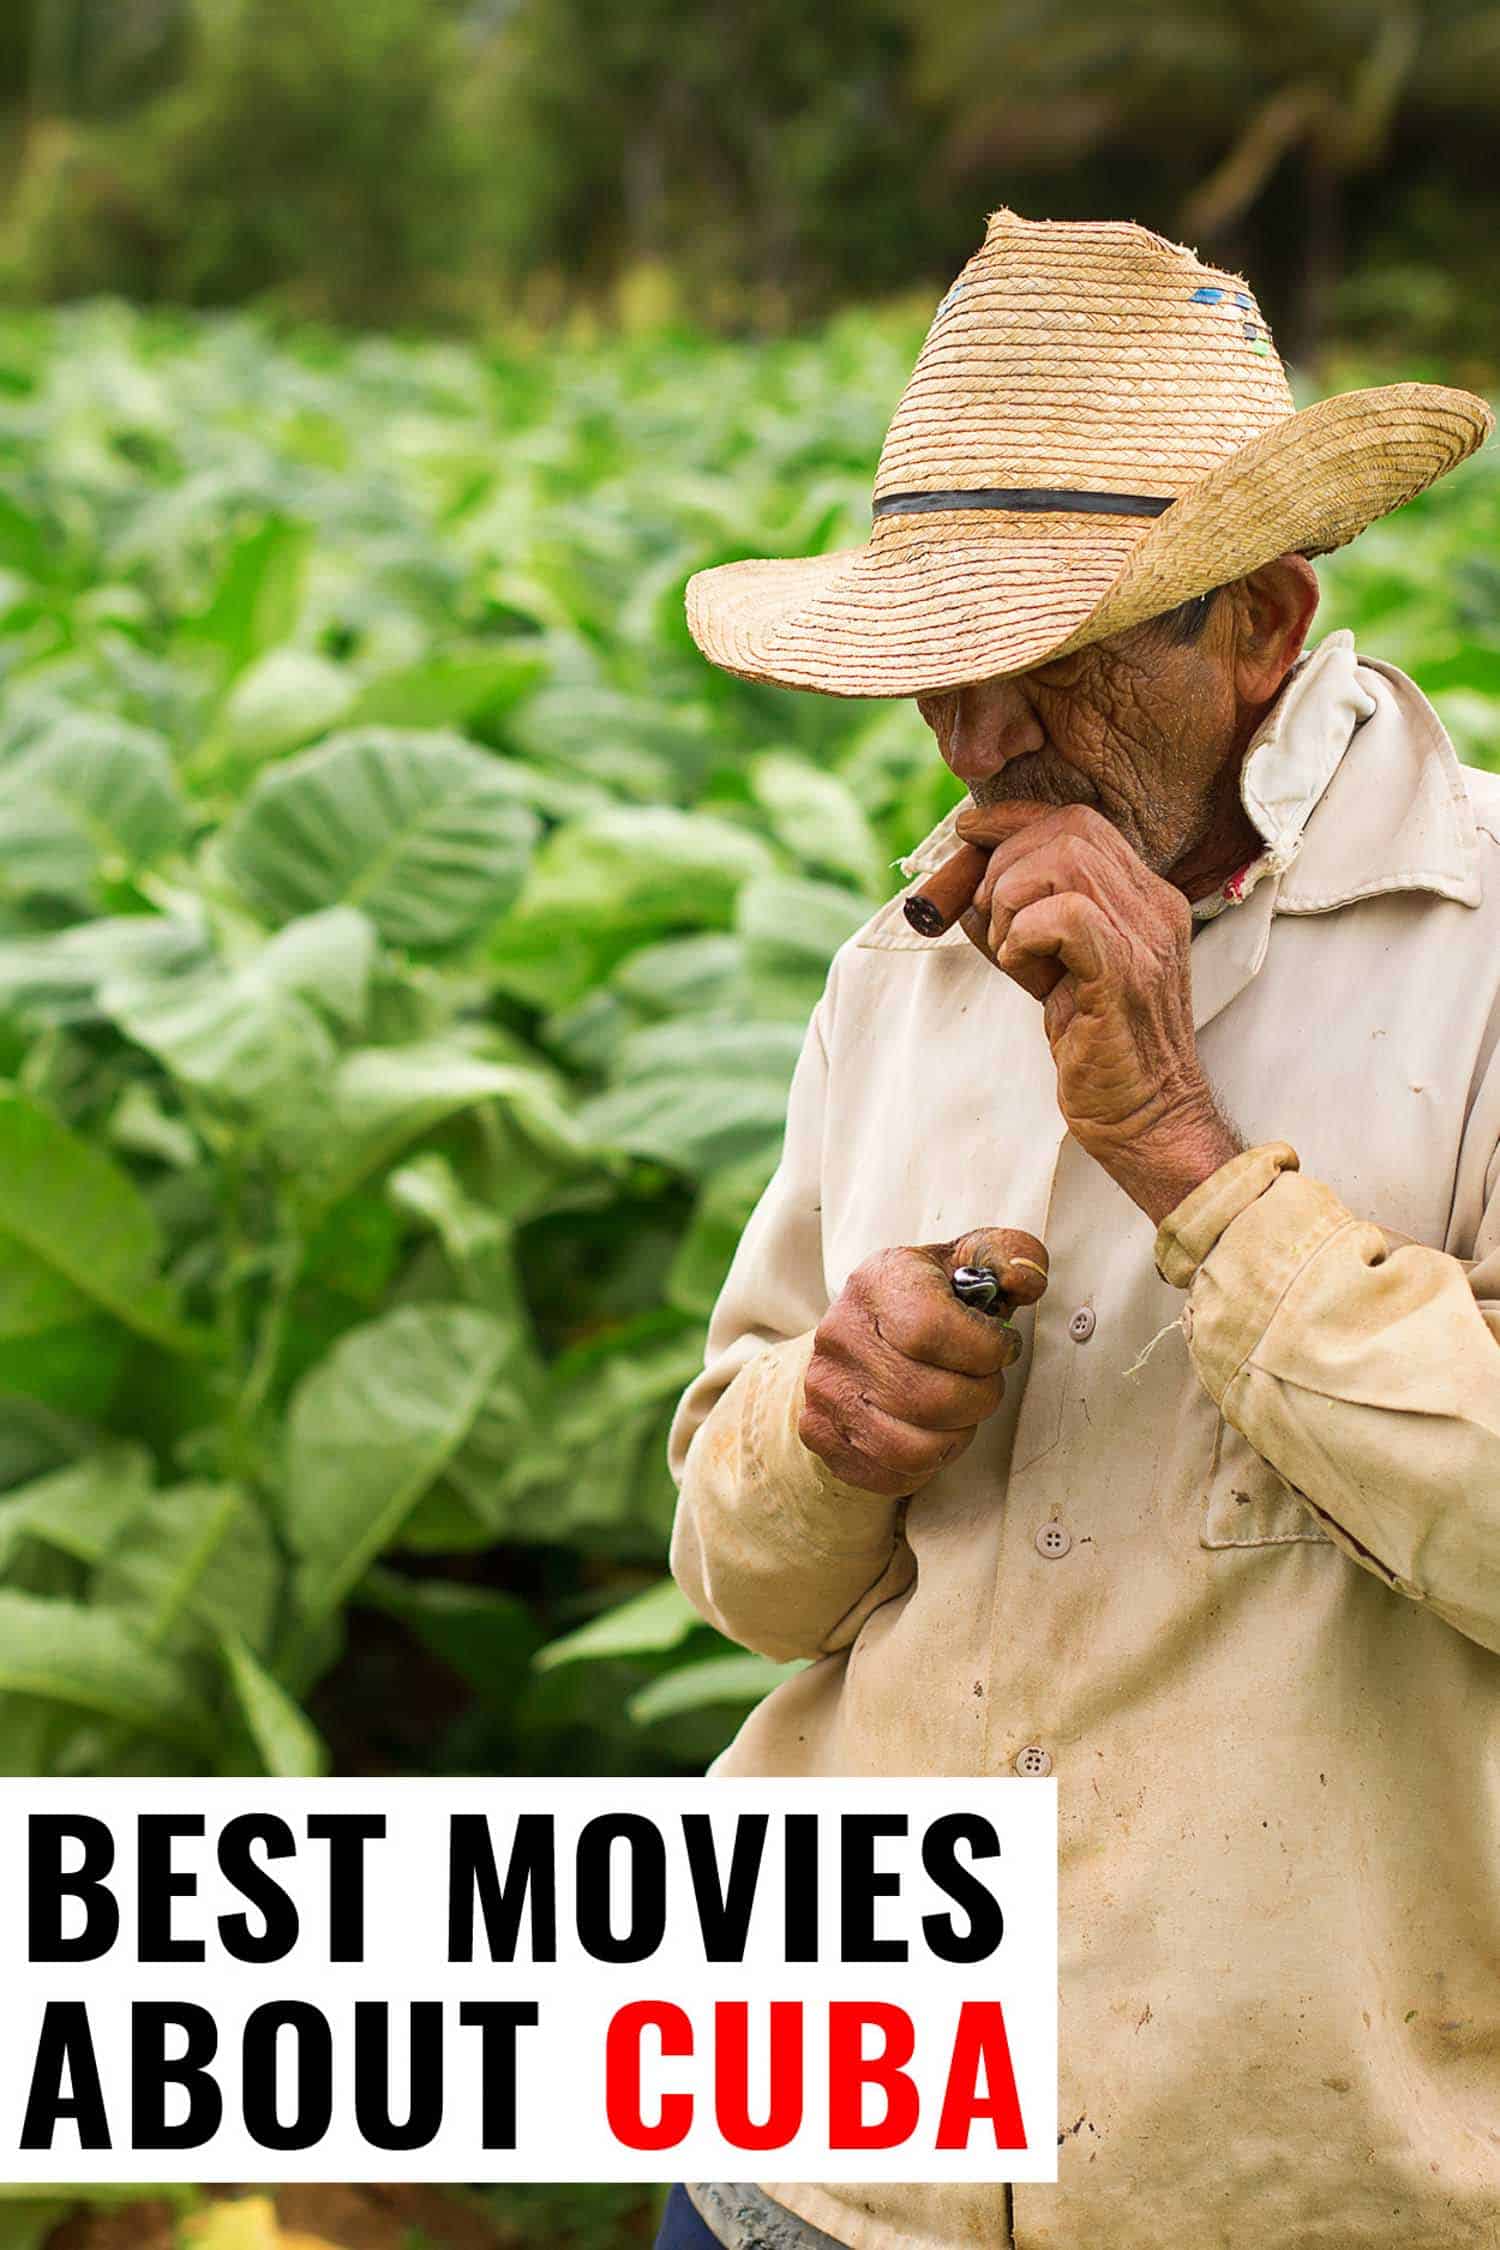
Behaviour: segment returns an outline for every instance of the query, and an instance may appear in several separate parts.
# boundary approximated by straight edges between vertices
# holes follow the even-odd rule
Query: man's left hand
[[[1116,829],[1092,807],[1017,802],[964,809],[956,823],[963,840],[993,849],[990,864],[961,926],[980,951],[1039,1001],[1058,1074],[1058,1102],[1072,1135],[1155,1223],[1244,1145],[1220,1113],[1199,1061],[1193,1024],[1190,962],[1191,910],[1183,893],[1150,870]]]

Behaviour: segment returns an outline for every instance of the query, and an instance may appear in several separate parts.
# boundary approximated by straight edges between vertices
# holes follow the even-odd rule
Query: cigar
[[[911,927],[924,937],[936,938],[946,933],[970,905],[991,857],[991,849],[965,843],[936,869],[921,888],[904,898],[904,913]]]

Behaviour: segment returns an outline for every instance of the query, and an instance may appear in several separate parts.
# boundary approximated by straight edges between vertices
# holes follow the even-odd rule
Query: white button
[[[1072,1537],[1065,1525],[1053,1519],[1040,1526],[1035,1535],[1035,1545],[1039,1553],[1048,1558],[1056,1559],[1066,1555],[1072,1546]]]
[[[1096,1325],[1096,1316],[1092,1307],[1084,1306],[1074,1312],[1069,1321],[1069,1332],[1073,1339],[1080,1343],[1088,1341],[1094,1333]]]
[[[1051,1772],[1053,1762],[1051,1756],[1042,1746],[1028,1745],[1017,1753],[1013,1762],[1017,1774],[1027,1776],[1045,1776]]]

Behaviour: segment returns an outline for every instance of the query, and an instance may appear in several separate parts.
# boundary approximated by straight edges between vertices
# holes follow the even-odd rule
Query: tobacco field
[[[787,695],[715,673],[686,636],[682,583],[713,561],[858,544],[881,437],[926,325],[905,315],[842,316],[806,336],[748,345],[671,331],[585,343],[431,344],[92,304],[0,318],[0,1768],[9,1773],[620,1772],[698,1769],[779,1673],[704,1627],[665,1579],[667,1425],[741,1224],[775,1163],[789,1072],[832,951],[901,880],[896,864],[957,795],[913,706]],[[1322,628],[1345,624],[1432,692],[1468,758],[1500,759],[1500,471],[1486,457],[1325,565]]]

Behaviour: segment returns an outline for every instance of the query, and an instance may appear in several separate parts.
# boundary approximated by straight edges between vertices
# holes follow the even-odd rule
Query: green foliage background
[[[912,705],[798,696],[738,682],[704,664],[685,633],[681,589],[692,569],[739,554],[828,550],[865,536],[871,462],[921,335],[905,318],[841,316],[807,339],[739,346],[676,330],[586,351],[398,343],[90,306],[0,322],[0,1761],[8,1772],[263,1771],[371,1770],[616,1771],[697,1768],[779,1673],[701,1625],[662,1573],[672,1500],[663,1440],[739,1229],[775,1163],[792,1060],[833,950],[901,880],[894,866],[957,793]],[[1493,755],[1500,698],[1497,472],[1485,456],[1324,568],[1332,612],[1436,692],[1468,755]]]

